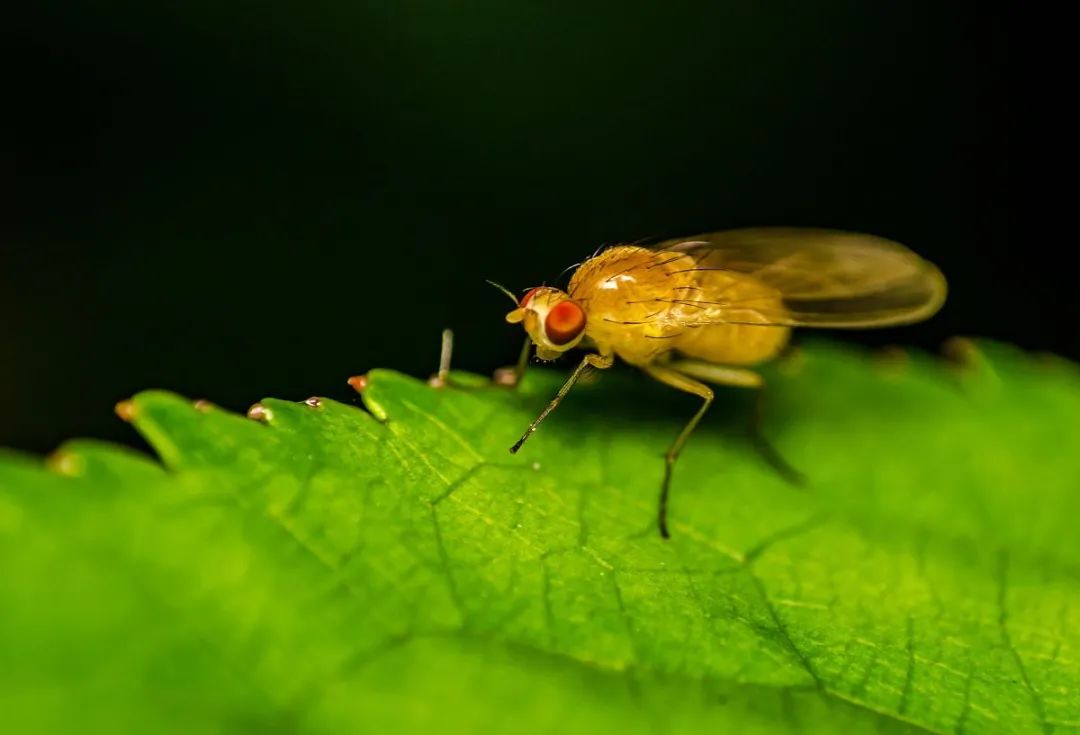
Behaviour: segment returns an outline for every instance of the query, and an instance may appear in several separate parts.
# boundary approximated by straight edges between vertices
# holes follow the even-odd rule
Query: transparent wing
[[[843,328],[859,328],[898,325],[920,321],[934,314],[946,300],[946,282],[938,268],[898,243],[867,235],[819,229],[779,228],[753,228],[728,231],[664,242],[654,246],[657,250],[688,255],[692,260],[691,270],[701,271],[700,283],[714,285],[678,302],[694,308],[697,314],[692,321],[698,326],[715,323],[740,323]],[[709,278],[711,272],[741,274],[766,287],[742,296],[725,297],[725,291],[742,291],[721,285],[732,281],[726,277]]]

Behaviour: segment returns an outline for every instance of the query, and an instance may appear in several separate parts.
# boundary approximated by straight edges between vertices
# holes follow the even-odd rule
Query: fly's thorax
[[[551,360],[578,345],[585,335],[587,320],[586,313],[582,305],[559,289],[544,287],[531,289],[521,300],[517,308],[506,315],[508,323],[521,323],[536,346],[536,355],[543,360]]]
[[[588,260],[577,270],[569,285],[569,293],[586,305],[591,321],[600,316],[624,320],[639,318],[671,305],[694,284],[693,259],[684,254],[650,250],[637,246],[618,246],[611,248]]]
[[[695,263],[688,255],[651,250],[636,246],[617,246],[604,251],[581,266],[570,282],[569,293],[583,304],[588,316],[587,336],[604,351],[611,350],[632,364],[645,364],[672,348],[671,340],[678,328],[669,317],[672,311],[685,308],[677,302],[693,292]]]

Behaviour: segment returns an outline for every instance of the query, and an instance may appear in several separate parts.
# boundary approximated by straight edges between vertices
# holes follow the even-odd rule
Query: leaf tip
[[[367,375],[358,375],[356,376],[352,376],[346,381],[350,386],[359,393],[361,393],[367,388],[369,381]]]

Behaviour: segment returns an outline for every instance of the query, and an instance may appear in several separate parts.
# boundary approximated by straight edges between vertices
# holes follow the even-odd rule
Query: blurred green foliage
[[[782,452],[811,478],[805,491],[787,486],[753,453],[741,429],[749,406],[742,395],[727,390],[688,447],[675,476],[671,541],[661,541],[653,525],[662,452],[693,402],[632,376],[613,374],[577,389],[516,457],[506,448],[560,382],[556,374],[533,370],[519,392],[487,387],[435,389],[391,371],[373,371],[363,399],[371,414],[330,400],[305,404],[266,399],[262,423],[162,392],[143,393],[130,404],[135,426],[158,451],[165,468],[130,452],[97,443],[72,442],[41,463],[15,454],[0,459],[0,703],[12,732],[703,732],[888,732],[1051,733],[1080,724],[1080,548],[1074,532],[1080,505],[1080,375],[1074,365],[987,343],[950,366],[918,354],[877,359],[820,344],[772,370],[769,430]]]

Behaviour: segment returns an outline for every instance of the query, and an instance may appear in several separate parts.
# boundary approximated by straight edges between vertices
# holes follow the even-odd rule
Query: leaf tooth
[[[138,415],[138,409],[136,403],[131,399],[126,399],[120,401],[115,404],[114,410],[117,416],[125,422],[130,423],[136,419]]]
[[[976,368],[982,365],[983,357],[982,352],[973,339],[965,337],[955,336],[949,338],[942,344],[941,351],[947,361],[955,366],[963,368]]]
[[[791,377],[796,376],[803,372],[806,366],[807,360],[806,352],[803,348],[796,345],[791,345],[786,349],[784,353],[777,362],[777,368],[780,373],[786,376]]]
[[[76,454],[61,448],[49,455],[46,459],[45,464],[48,469],[57,474],[68,477],[79,477],[83,475],[85,471],[85,462]]]
[[[887,377],[899,376],[911,369],[911,356],[904,348],[893,345],[888,345],[876,351],[873,356],[873,365],[877,372]]]
[[[265,423],[270,423],[273,419],[273,414],[267,407],[260,402],[254,404],[247,410],[246,415],[249,419]]]

